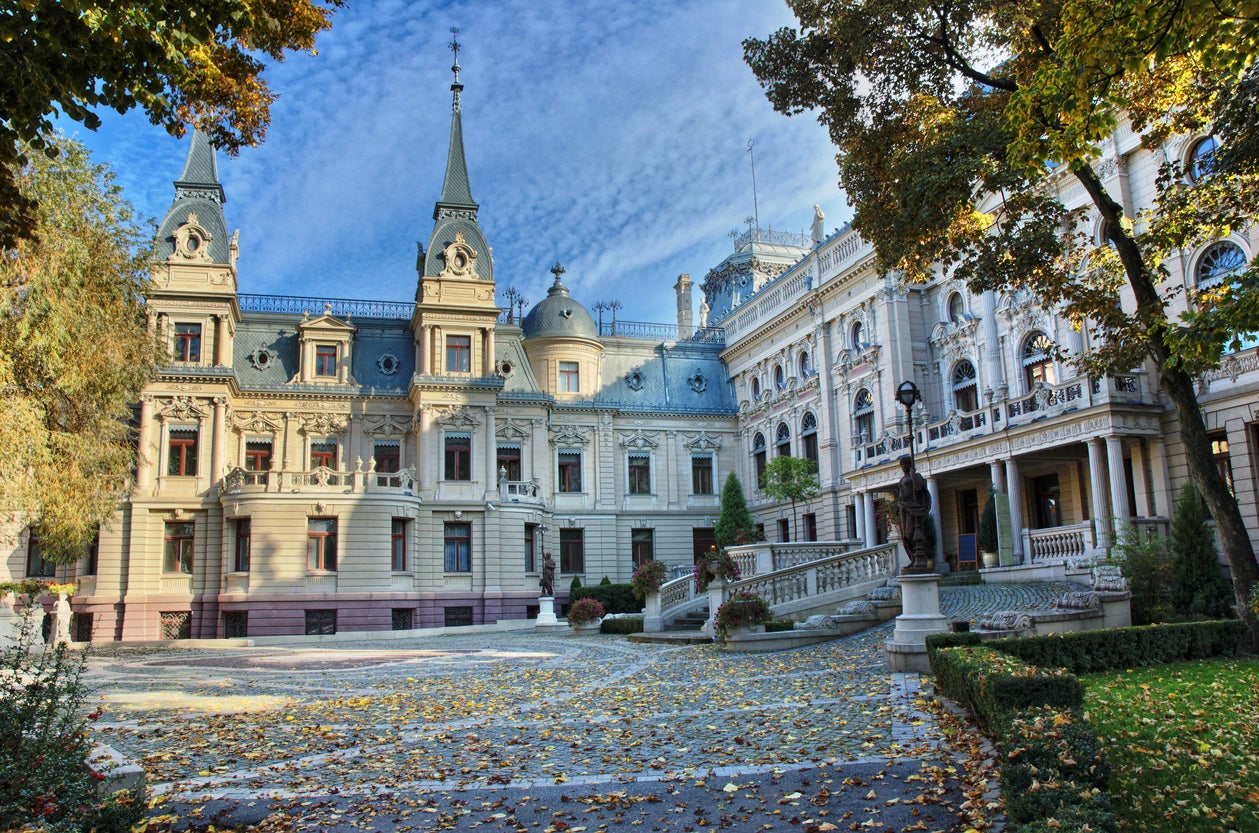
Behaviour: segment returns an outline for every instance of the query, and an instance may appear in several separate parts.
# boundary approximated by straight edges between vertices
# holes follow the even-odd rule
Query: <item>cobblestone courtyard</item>
[[[234,823],[270,818],[271,829],[392,829],[687,830],[709,827],[742,830],[959,830],[961,794],[939,725],[915,705],[918,677],[886,673],[882,649],[891,627],[809,648],[770,654],[731,654],[712,646],[682,647],[631,643],[620,637],[542,636],[524,632],[301,646],[200,650],[117,649],[91,659],[89,676],[107,710],[98,727],[105,741],[143,763],[166,823],[176,826],[222,813]],[[965,618],[991,609],[1044,605],[1064,585],[942,588],[944,612]]]

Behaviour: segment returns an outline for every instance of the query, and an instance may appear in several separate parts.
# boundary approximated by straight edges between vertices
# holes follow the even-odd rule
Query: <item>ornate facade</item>
[[[880,497],[899,475],[897,459],[909,449],[910,415],[893,400],[898,384],[913,380],[923,395],[912,411],[917,466],[927,479],[939,525],[934,556],[942,569],[980,569],[974,532],[991,486],[1001,511],[999,569],[1047,564],[1104,550],[1125,526],[1165,527],[1176,488],[1186,478],[1173,412],[1160,394],[1154,366],[1095,380],[1078,375],[1056,356],[1087,348],[1090,337],[1025,292],[974,294],[946,277],[912,287],[876,270],[873,250],[848,228],[825,237],[819,211],[810,237],[753,232],[736,237],[734,253],[704,278],[696,327],[690,277],[677,278],[678,325],[598,324],[566,288],[558,263],[549,293],[519,322],[495,303],[495,270],[468,184],[457,79],[446,175],[427,246],[420,246],[414,304],[250,295],[239,292],[235,238],[228,236],[214,152],[196,135],[160,233],[148,308],[173,357],[139,402],[139,462],[130,498],[102,529],[94,554],[60,573],[75,582],[76,636],[103,639],[254,636],[491,623],[532,615],[544,549],[556,554],[561,602],[570,582],[627,581],[636,563],[653,557],[684,568],[711,543],[722,481],[736,471],[769,540],[881,540]],[[1256,539],[1259,360],[1252,346],[1227,355],[1220,370],[1201,381],[1201,397],[1215,446]],[[1099,167],[1132,218],[1149,203],[1161,154],[1192,164],[1207,137],[1184,137],[1154,150],[1121,125]],[[1259,239],[1253,229],[1183,254],[1168,267],[1188,291],[1210,285],[1253,258]],[[796,514],[758,489],[759,471],[778,453],[815,459],[822,491]],[[47,571],[24,534],[7,562],[13,577]],[[1064,176],[1059,182],[1064,203],[1083,206],[1085,197]]]

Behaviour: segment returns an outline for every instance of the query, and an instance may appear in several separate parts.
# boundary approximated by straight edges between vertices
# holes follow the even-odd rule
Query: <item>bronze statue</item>
[[[903,475],[897,486],[896,492],[899,509],[899,524],[903,542],[911,560],[903,571],[909,573],[929,573],[928,557],[925,551],[925,528],[931,508],[931,497],[924,478],[917,472],[911,459],[907,456],[900,459]]]
[[[540,580],[541,595],[545,597],[554,597],[554,591],[555,565],[551,552],[545,551],[544,556]]]

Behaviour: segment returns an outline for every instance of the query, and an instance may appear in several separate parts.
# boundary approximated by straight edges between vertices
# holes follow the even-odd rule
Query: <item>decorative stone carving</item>
[[[479,254],[468,245],[463,232],[456,232],[455,240],[443,250],[442,255],[445,265],[438,277],[442,278],[470,278],[475,277],[474,265]]]
[[[460,405],[437,405],[432,408],[434,422],[447,429],[464,430],[473,430],[481,425],[481,415],[476,411],[466,406]]]
[[[634,391],[638,391],[642,389],[644,385],[644,378],[641,372],[636,370],[629,373],[624,377],[627,386]]]
[[[531,436],[529,421],[505,418],[496,425],[496,439],[500,441],[515,442],[523,442]]]
[[[304,415],[301,419],[300,431],[309,436],[330,436],[339,434],[345,431],[347,422],[345,416],[330,414],[316,414],[314,415]]]
[[[847,615],[845,616],[875,614],[877,611],[876,605],[871,601],[867,600],[855,600],[850,602],[839,611],[840,615]]]
[[[1091,572],[1091,582],[1094,591],[1107,592],[1121,592],[1130,590],[1130,581],[1122,575],[1122,569],[1117,565],[1096,565]]]
[[[645,434],[641,428],[631,434],[629,433],[622,433],[620,441],[620,445],[627,450],[637,450],[641,451],[654,449],[658,447],[658,442]]]
[[[278,415],[264,412],[236,412],[232,420],[232,427],[241,433],[264,434],[276,434],[283,430],[282,418]]]
[[[867,598],[874,601],[899,601],[901,598],[901,589],[900,584],[890,579],[884,586],[876,588],[868,593]]]
[[[211,259],[209,248],[209,244],[213,239],[211,234],[199,224],[196,213],[190,212],[186,222],[177,228],[174,234],[174,249],[167,262],[192,261],[210,263]]]
[[[1067,592],[1056,603],[1057,608],[1072,610],[1096,610],[1101,608],[1101,601],[1096,592]]]
[[[383,376],[391,377],[397,374],[401,364],[399,359],[391,353],[387,352],[378,357],[376,361],[377,367]]]
[[[981,618],[977,621],[978,629],[992,631],[1024,631],[1032,629],[1031,619],[1027,611],[1013,610],[994,611],[989,617]]]
[[[188,421],[197,421],[209,415],[209,409],[197,402],[194,398],[185,396],[175,396],[163,407],[158,411],[162,417],[173,420]]]
[[[277,360],[277,353],[269,349],[261,348],[250,353],[246,357],[249,364],[255,369],[261,371],[265,370],[270,367]]]
[[[552,435],[550,439],[551,444],[564,447],[586,446],[590,441],[587,430],[570,424],[550,427]]]
[[[683,444],[686,449],[692,452],[713,452],[720,448],[721,444],[720,437],[705,430],[701,430],[698,434],[686,435]]]
[[[695,373],[687,379],[688,385],[695,393],[702,393],[706,391],[707,385],[707,380],[701,371],[698,368]]]
[[[366,416],[364,420],[365,425],[363,433],[367,436],[374,438],[401,437],[411,432],[413,424],[410,418],[393,415]]]

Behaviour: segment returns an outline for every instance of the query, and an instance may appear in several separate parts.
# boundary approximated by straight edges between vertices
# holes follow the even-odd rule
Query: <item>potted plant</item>
[[[574,632],[579,634],[597,632],[605,611],[601,603],[590,597],[584,597],[572,604],[567,613],[567,622]]]
[[[748,632],[764,632],[764,623],[772,619],[768,603],[761,597],[753,592],[744,590],[736,593],[724,602],[718,609],[715,619],[715,627],[717,638],[724,640],[733,633]]]
[[[995,490],[990,488],[986,504],[981,515],[977,537],[977,544],[981,554],[984,567],[988,568],[997,566],[999,544],[998,540],[996,510]]]
[[[649,594],[658,592],[660,588],[668,578],[668,567],[661,561],[651,560],[643,563],[635,570],[631,579],[631,591],[637,600],[644,600]]]
[[[695,574],[696,590],[700,593],[705,592],[712,580],[719,580],[726,583],[736,581],[741,578],[741,571],[737,563],[731,555],[724,549],[719,551],[714,547],[708,551],[703,559],[697,564]]]

